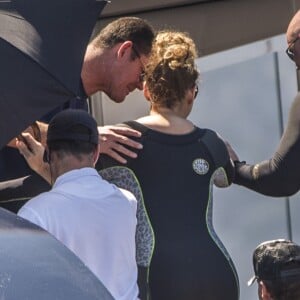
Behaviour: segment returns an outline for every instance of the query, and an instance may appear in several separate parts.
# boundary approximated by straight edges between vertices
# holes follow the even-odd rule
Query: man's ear
[[[259,286],[259,295],[260,293],[259,297],[261,297],[258,299],[267,300],[272,300],[272,299],[271,295],[267,289],[267,288],[263,281],[260,281],[258,282]]]
[[[121,44],[117,52],[117,57],[120,58],[125,57],[123,56],[130,54],[131,56],[131,49],[133,44],[132,41],[126,41],[122,43]]]
[[[99,143],[95,151],[94,152],[93,160],[94,162],[94,166],[95,166],[99,158],[100,152],[100,145]]]

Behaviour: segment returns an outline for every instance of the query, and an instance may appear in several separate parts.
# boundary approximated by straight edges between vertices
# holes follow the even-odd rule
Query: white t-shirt
[[[96,170],[92,168],[83,168],[68,172],[58,177],[51,191],[43,193],[27,202],[19,211],[18,215],[40,226],[49,232],[70,249],[82,260],[107,288],[115,299],[130,300],[137,299],[138,295],[137,278],[137,269],[135,257],[136,203],[135,197],[130,192],[118,188],[102,179]]]

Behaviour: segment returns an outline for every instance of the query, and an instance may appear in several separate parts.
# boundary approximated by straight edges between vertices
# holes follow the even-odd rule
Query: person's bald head
[[[295,15],[294,15],[289,24],[287,30],[286,35],[288,45],[289,44],[293,42],[298,36],[300,33],[300,11],[299,9]]]

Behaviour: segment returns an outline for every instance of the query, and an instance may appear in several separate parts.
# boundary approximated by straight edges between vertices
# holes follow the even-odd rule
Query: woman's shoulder
[[[142,134],[147,131],[147,127],[141,123],[137,121],[133,120],[129,120],[131,121],[126,121],[121,124],[117,124],[121,126],[129,127],[136,130],[141,132]]]
[[[203,129],[197,128],[199,130],[200,134],[201,135],[200,140],[206,147],[209,150],[216,161],[217,165],[220,164],[221,166],[224,162],[228,161],[229,157],[228,151],[225,143],[222,137],[215,131],[211,129],[207,129],[207,128]]]

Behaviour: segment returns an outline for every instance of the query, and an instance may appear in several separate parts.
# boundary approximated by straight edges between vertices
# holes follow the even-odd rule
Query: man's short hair
[[[253,253],[253,266],[255,275],[249,280],[248,285],[251,285],[255,280],[264,282],[267,289],[274,299],[300,299],[300,246],[288,240],[280,239],[277,240],[267,241],[257,246]]]
[[[150,54],[153,40],[155,35],[153,27],[145,20],[137,17],[122,17],[110,23],[100,31],[100,33],[91,41],[96,47],[105,48],[111,48],[120,43],[127,41],[132,41],[139,54],[143,54],[147,56]]]

